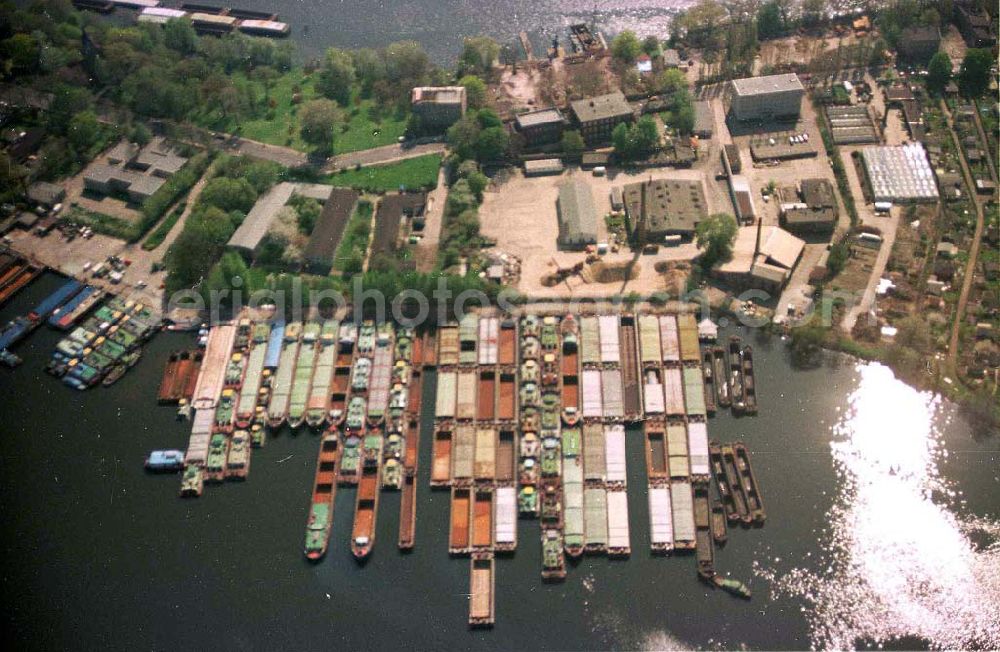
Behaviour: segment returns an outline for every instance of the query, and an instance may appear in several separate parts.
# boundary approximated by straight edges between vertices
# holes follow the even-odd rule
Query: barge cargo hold
[[[704,401],[707,415],[713,415],[716,413],[716,397],[715,380],[713,366],[713,358],[711,350],[706,349],[702,355],[702,371],[704,395]]]
[[[685,313],[677,315],[677,321],[680,349],[680,354],[681,360],[685,365],[692,364],[698,364],[700,361],[700,348],[697,325],[694,315],[689,313]]]
[[[329,411],[328,406],[331,394],[331,389],[336,362],[338,344],[339,324],[335,321],[326,321],[323,325],[312,377],[310,384],[311,389],[306,403],[305,420],[308,426],[315,429],[323,426],[327,419]]]
[[[705,393],[701,369],[698,367],[685,367],[683,371],[684,389],[686,412],[689,417],[698,417],[703,418],[707,416],[707,412],[705,402]]]
[[[583,392],[582,409],[582,414],[585,419],[599,419],[603,417],[604,413],[602,400],[601,377],[601,371],[596,369],[587,369],[585,368],[582,373],[582,388]]]
[[[744,413],[750,415],[756,415],[758,410],[757,405],[757,398],[754,372],[752,347],[748,345],[743,348],[742,355],[742,362],[744,389]]]
[[[488,427],[479,427],[476,431],[474,462],[474,478],[476,482],[492,482],[496,475],[496,463],[497,435],[495,429]]]
[[[586,541],[584,506],[584,492],[583,471],[578,458],[564,460],[562,481],[563,501],[563,539],[566,554],[573,558],[579,557],[583,552]]]
[[[337,485],[337,465],[339,461],[339,439],[337,433],[328,431],[324,433],[321,441],[314,481],[314,485],[306,531],[304,552],[308,560],[319,561],[326,554],[332,525]]]
[[[636,350],[637,343],[634,320],[633,316],[627,315],[621,318],[620,335],[620,351],[623,392],[623,405],[624,417],[630,421],[638,421],[642,415],[641,394],[639,384],[639,367]]]
[[[718,406],[722,408],[729,408],[731,405],[731,392],[730,388],[728,368],[725,351],[720,347],[713,347],[711,351],[713,360],[712,366],[715,383],[716,396]]]
[[[457,389],[456,418],[460,420],[472,420],[476,417],[477,405],[477,393],[476,391],[477,379],[475,371],[460,371],[457,375]]]
[[[607,551],[608,537],[607,490],[602,487],[584,487],[584,518],[585,540],[585,551],[589,553],[603,553]]]
[[[669,416],[681,416],[685,414],[684,391],[684,384],[682,370],[678,368],[667,368],[663,369],[664,379],[665,414]]]
[[[451,468],[452,446],[452,431],[446,424],[440,424],[435,428],[432,451],[432,462],[430,482],[431,487],[445,487],[451,482],[452,474]]]
[[[659,367],[663,360],[660,339],[660,331],[658,319],[653,315],[639,315],[638,320],[640,361],[643,369]]]
[[[502,366],[510,366],[516,364],[516,342],[517,338],[516,325],[513,320],[505,320],[501,323],[499,339],[498,364]]]
[[[646,440],[646,457],[647,477],[650,483],[661,482],[667,480],[669,476],[667,466],[668,460],[666,439],[663,424],[653,420],[647,420],[644,425],[644,432]]]
[[[616,557],[624,557],[629,556],[631,551],[629,530],[627,493],[623,490],[611,490],[607,492],[608,536],[607,548],[609,556]]]
[[[732,496],[732,503],[733,511],[726,514],[731,522],[739,522],[745,525],[750,525],[752,521],[748,498],[744,484],[737,468],[735,453],[732,445],[725,444],[718,448],[719,461],[729,490]],[[716,452],[710,445],[710,454],[714,456]],[[719,484],[720,492],[723,485]]]
[[[475,428],[471,425],[458,425],[454,432],[454,441],[452,451],[452,482],[467,483],[472,481],[474,472],[475,440]]]
[[[417,498],[416,489],[420,442],[420,425],[416,410],[410,414],[405,436],[405,444],[406,448],[403,462],[404,476],[400,506],[398,546],[400,550],[409,551],[415,546],[416,502]],[[420,380],[418,376],[416,382],[419,386]]]
[[[583,480],[589,484],[602,485],[607,479],[606,444],[605,440],[604,429],[601,425],[588,423],[583,426]]]
[[[690,470],[693,480],[698,481],[709,482],[711,474],[707,428],[706,424],[702,422],[691,422],[687,424],[688,444],[688,453],[690,460]]]
[[[730,392],[731,396],[733,413],[737,415],[743,414],[745,409],[745,401],[742,358],[741,343],[740,337],[735,335],[730,338],[728,351],[729,373]]]
[[[467,554],[471,549],[471,513],[472,505],[471,490],[467,487],[453,487],[451,494],[449,538],[449,553],[454,555]]]
[[[736,442],[733,446],[737,468],[747,500],[747,504],[750,516],[754,525],[759,526],[763,525],[766,519],[761,493],[750,463],[750,454],[743,442]]]
[[[288,412],[287,418],[289,426],[293,429],[300,427],[304,421],[307,402],[309,397],[317,352],[316,346],[320,325],[310,321],[305,327],[289,395]]]
[[[495,600],[494,596],[495,582],[495,561],[492,553],[476,553],[470,561],[470,588],[469,611],[469,625],[473,627],[489,627],[494,624],[495,616]]]
[[[228,323],[214,327],[209,333],[199,377],[192,399],[192,406],[196,409],[210,409],[215,407],[224,385],[225,373],[235,338],[236,326]]]
[[[442,370],[437,373],[437,387],[435,403],[435,418],[439,420],[447,420],[454,419],[456,415],[457,399],[457,374],[453,371],[446,371]]]
[[[606,470],[606,482],[608,486],[624,488],[627,482],[625,436],[625,427],[620,423],[604,427]]]
[[[605,369],[600,372],[601,376],[602,401],[603,405],[603,415],[604,419],[617,420],[623,419],[625,415],[623,399],[622,374],[620,369]]]
[[[599,331],[598,318],[590,316],[585,316],[580,318],[580,351],[581,361],[584,366],[600,365],[602,352]]]
[[[202,353],[199,349],[194,351],[176,351],[171,353],[166,364],[157,396],[159,404],[176,404],[183,398],[189,402],[199,375],[202,358]]]
[[[462,317],[459,323],[459,365],[475,365],[477,360],[478,317],[472,313],[468,313]]]
[[[672,481],[671,486],[671,502],[674,533],[674,547],[678,550],[694,550],[696,543],[696,537],[691,486],[688,481]]]
[[[103,291],[91,286],[87,286],[70,302],[52,314],[49,320],[49,325],[60,330],[67,330],[77,321],[92,309],[106,295]]]
[[[502,486],[495,489],[495,514],[494,518],[495,528],[495,550],[502,552],[509,552],[515,550],[517,542],[517,520],[518,514],[516,490],[514,486]]]
[[[494,526],[493,520],[494,512],[494,499],[493,488],[488,486],[479,486],[474,491],[474,496],[472,518],[472,545],[474,550],[492,550],[493,546]]]
[[[716,500],[712,502],[711,523],[711,527],[713,539],[718,546],[723,547],[727,541],[727,520],[724,508],[720,501]]]
[[[654,553],[664,554],[673,550],[673,536],[672,507],[669,485],[658,485],[649,487],[648,494],[648,500],[650,515],[650,524],[651,548]]]
[[[84,286],[78,281],[74,279],[69,279],[58,288],[39,303],[28,314],[28,319],[33,323],[38,323],[51,318],[55,316],[60,308],[72,302],[75,296],[79,294]]]
[[[459,336],[458,327],[452,325],[441,327],[438,332],[438,348],[437,365],[440,367],[447,367],[459,365]]]
[[[238,428],[249,428],[257,410],[266,353],[266,344],[257,343],[251,348],[247,358],[247,365],[237,401],[235,423]]]
[[[279,427],[286,421],[294,374],[300,346],[299,339],[301,325],[292,322],[285,329],[279,363],[272,381],[270,397],[267,408],[268,425],[274,430]]]
[[[496,483],[501,486],[513,485],[516,480],[516,441],[515,432],[511,430],[501,430],[499,434],[496,461]]]
[[[498,354],[500,322],[498,318],[494,317],[480,317],[478,325],[478,364],[482,366],[494,365],[498,364],[499,356]]]
[[[478,406],[476,415],[476,419],[480,422],[490,422],[494,420],[496,413],[496,372],[492,369],[487,370],[481,370],[479,374],[478,397]]]
[[[497,404],[497,420],[502,423],[514,423],[517,418],[517,405],[516,376],[513,371],[501,371],[500,376]]]
[[[663,362],[669,364],[675,364],[680,362],[680,353],[678,328],[676,316],[672,315],[661,315],[659,319],[660,337]]]

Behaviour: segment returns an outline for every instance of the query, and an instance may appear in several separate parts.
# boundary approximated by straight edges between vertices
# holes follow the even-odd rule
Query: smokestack
[[[762,218],[758,218],[757,224],[756,243],[755,242],[754,260],[760,252],[761,241],[762,225]]]

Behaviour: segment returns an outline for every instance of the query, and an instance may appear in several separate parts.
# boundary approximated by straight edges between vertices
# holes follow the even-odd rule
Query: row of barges
[[[138,10],[137,20],[141,23],[162,24],[175,19],[188,19],[197,31],[204,34],[222,34],[237,31],[252,35],[278,37],[290,34],[290,26],[286,23],[278,21],[278,15],[273,13],[189,3],[182,3],[176,8],[164,6],[160,0],[72,0],[76,8],[105,13],[109,13],[118,8]]]

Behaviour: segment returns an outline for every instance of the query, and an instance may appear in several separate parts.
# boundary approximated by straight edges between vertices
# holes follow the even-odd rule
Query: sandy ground
[[[603,217],[610,212],[610,192],[612,187],[651,178],[697,179],[705,177],[702,169],[680,170],[664,168],[636,173],[613,171],[606,177],[595,177],[590,173],[574,168],[562,175],[527,178],[519,172],[505,183],[487,192],[480,213],[483,234],[496,240],[498,249],[522,258],[522,266],[519,290],[536,298],[573,297],[606,297],[622,293],[637,292],[645,294],[668,289],[663,277],[654,267],[659,261],[688,261],[698,253],[693,243],[670,248],[662,247],[657,255],[637,255],[624,248],[617,253],[610,253],[601,258],[607,264],[623,264],[634,261],[638,268],[638,278],[625,282],[603,283],[587,283],[575,276],[552,288],[542,285],[542,278],[561,268],[569,267],[585,259],[585,253],[557,250],[558,229],[556,207],[559,185],[572,177],[586,180],[591,187],[598,216],[598,242],[608,242],[608,236]],[[720,194],[706,182],[706,191],[710,212],[727,211],[732,208],[721,201]]]

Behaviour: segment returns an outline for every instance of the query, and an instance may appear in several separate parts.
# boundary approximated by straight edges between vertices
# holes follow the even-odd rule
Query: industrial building
[[[782,202],[780,206],[780,218],[782,226],[793,233],[828,233],[836,228],[838,217],[838,209],[832,184],[824,178],[802,180],[799,190],[793,187],[782,193]]]
[[[560,174],[565,170],[564,165],[560,159],[556,158],[549,159],[529,160],[524,161],[524,171],[526,177],[549,175]]]
[[[973,48],[993,48],[997,42],[995,34],[993,33],[989,14],[983,9],[970,0],[966,0],[962,2],[957,2],[955,6],[955,16],[959,28],[968,47]]]
[[[553,107],[525,113],[517,116],[515,120],[515,127],[524,138],[527,145],[538,145],[559,142],[566,124],[566,120],[560,110]]]
[[[150,197],[174,174],[182,168],[187,161],[186,157],[181,156],[161,138],[156,138],[143,148],[123,140],[109,151],[106,157],[107,163],[96,162],[90,165],[84,173],[84,187],[88,191],[105,195],[114,194],[125,194],[132,203],[142,203]]]
[[[640,243],[661,243],[667,235],[679,235],[686,238],[693,237],[698,223],[707,217],[708,210],[704,187],[701,181],[659,179],[625,185],[623,199],[633,238]]]
[[[467,108],[467,96],[465,86],[449,86],[447,87],[414,87],[411,92],[411,110],[419,120],[421,127],[427,129],[440,129],[449,127],[463,117]]]
[[[597,214],[590,186],[582,179],[577,178],[568,180],[560,185],[557,199],[558,245],[564,249],[580,249],[597,242]]]
[[[941,36],[939,28],[935,26],[912,26],[903,30],[898,40],[897,49],[900,58],[905,61],[917,63],[926,63],[939,49],[941,42]]]
[[[609,140],[613,129],[619,124],[633,121],[635,113],[622,92],[618,91],[609,94],[578,100],[571,103],[571,107],[575,121],[578,126],[583,137],[588,144],[603,142]]]
[[[801,257],[805,244],[803,240],[776,226],[765,227],[759,222],[754,226],[739,227],[731,259],[717,264],[713,267],[712,274],[721,280],[736,288],[745,289],[757,289],[777,295],[784,287]]]
[[[806,91],[795,73],[759,77],[755,77],[732,80],[729,85],[726,100],[729,115],[735,120],[741,122],[799,118],[801,102]]]
[[[325,204],[332,191],[332,187],[328,185],[282,182],[272,187],[269,191],[260,197],[229,240],[227,246],[237,251],[251,260],[256,256],[269,231],[271,225],[281,210],[294,194],[310,197]]]
[[[934,175],[922,143],[908,143],[900,146],[872,146],[864,147],[861,152],[865,167],[866,175],[875,202],[919,203],[937,201],[939,194]]]

